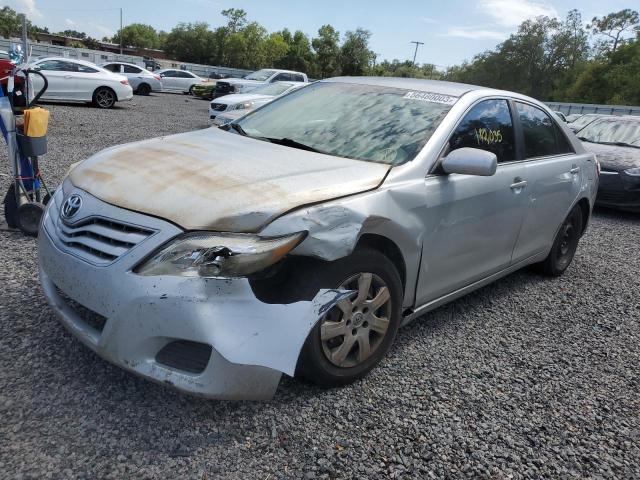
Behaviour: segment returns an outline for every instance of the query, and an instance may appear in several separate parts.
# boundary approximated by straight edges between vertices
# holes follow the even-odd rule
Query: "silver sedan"
[[[160,76],[149,71],[144,68],[134,64],[122,62],[110,62],[99,65],[105,69],[123,75],[127,78],[134,92],[139,95],[148,95],[152,92],[158,92],[162,91],[162,85]]]
[[[543,103],[516,93],[438,81],[366,77],[327,79],[281,97],[229,125],[114,147],[94,155],[73,169],[47,207],[39,237],[40,280],[49,303],[61,322],[89,348],[120,367],[179,390],[214,398],[253,399],[272,397],[282,375],[300,375],[323,386],[341,386],[366,375],[389,351],[399,327],[435,308],[530,264],[546,275],[560,276],[570,265],[589,220],[598,185],[598,162]]]

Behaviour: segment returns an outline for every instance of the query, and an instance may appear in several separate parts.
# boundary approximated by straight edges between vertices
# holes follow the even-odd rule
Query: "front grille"
[[[85,323],[99,332],[102,332],[107,322],[107,318],[73,300],[60,289],[56,285],[55,288],[58,294],[65,302],[81,319]]]
[[[216,96],[220,96],[228,94],[233,92],[234,91],[234,87],[230,84],[227,82],[217,82],[215,89]]]
[[[59,218],[56,227],[56,232],[59,239],[66,248],[77,256],[93,263],[106,264],[113,262],[155,232],[152,230],[98,217],[92,217],[75,224],[69,224]]]
[[[211,103],[211,109],[215,111],[225,111],[227,107],[227,105],[226,104],[216,103]]]
[[[205,344],[191,341],[181,340],[171,342],[164,347],[157,353],[156,358],[157,362],[174,369],[181,370],[190,373],[198,374],[204,371],[209,361],[212,350],[212,346]]]
[[[624,202],[626,196],[624,191],[607,191],[599,190],[597,196],[596,201],[606,203],[615,203]]]

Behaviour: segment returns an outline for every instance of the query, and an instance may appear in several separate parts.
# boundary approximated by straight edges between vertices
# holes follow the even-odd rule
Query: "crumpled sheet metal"
[[[309,233],[302,243],[293,250],[292,254],[313,257],[328,261],[333,261],[351,254],[363,234],[377,234],[393,241],[403,253],[406,271],[405,305],[411,304],[415,293],[415,286],[424,235],[424,225],[419,216],[424,206],[426,195],[424,179],[416,181],[402,182],[386,181],[383,188],[320,204],[301,208],[277,219],[261,231],[261,235],[268,236],[284,235],[299,231],[305,231]]]
[[[214,334],[211,338],[212,346],[227,360],[236,364],[261,366],[280,371],[290,376],[294,376],[298,358],[303,345],[311,330],[324,314],[341,300],[349,297],[353,292],[349,290],[324,289],[319,291],[312,301],[302,301],[290,304],[266,304],[256,300],[247,282],[238,283],[240,290],[228,296],[223,293],[216,300],[211,318],[211,329]]]

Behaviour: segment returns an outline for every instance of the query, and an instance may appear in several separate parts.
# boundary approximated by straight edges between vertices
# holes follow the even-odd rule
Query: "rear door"
[[[480,101],[470,108],[451,136],[443,157],[452,150],[464,147],[478,148],[495,153],[499,161],[496,173],[488,177],[437,173],[427,176],[426,181],[424,216],[425,234],[422,260],[416,299],[418,306],[469,285],[509,266],[526,207],[524,190],[522,186],[524,171],[517,146],[510,105],[505,98],[494,98]]]
[[[524,148],[527,208],[521,231],[513,256],[514,263],[549,249],[557,231],[580,192],[586,168],[582,164],[586,159],[581,159],[574,152],[570,143],[560,128],[546,112],[537,106],[519,101],[514,102],[517,128],[521,130],[524,143]]]
[[[177,82],[178,78],[177,77],[178,71],[174,70],[167,70],[161,74],[163,90],[172,91],[177,91],[179,88]]]
[[[140,68],[136,66],[128,65],[123,65],[123,73],[128,79],[131,87],[136,90],[142,81],[144,75],[144,71]]]

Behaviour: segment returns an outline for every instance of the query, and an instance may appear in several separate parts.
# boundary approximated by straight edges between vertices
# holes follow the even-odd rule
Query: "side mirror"
[[[452,151],[449,155],[442,160],[442,169],[448,174],[456,173],[461,174],[481,176],[491,176],[495,174],[497,167],[497,158],[495,154],[487,151],[475,148],[464,147]]]

